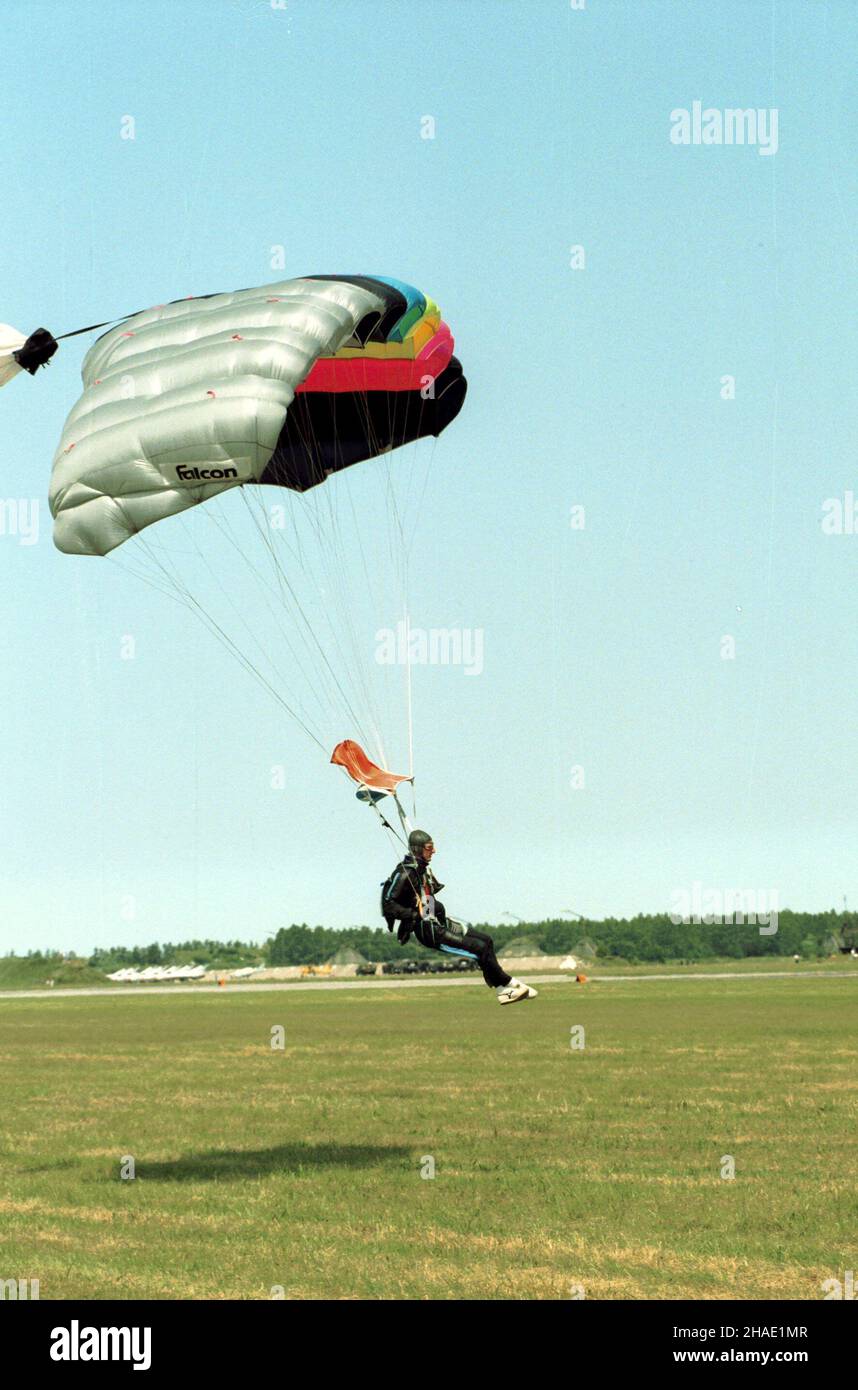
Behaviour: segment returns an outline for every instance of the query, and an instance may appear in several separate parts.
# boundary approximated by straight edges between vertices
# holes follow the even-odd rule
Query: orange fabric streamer
[[[346,740],[339,743],[334,750],[331,759],[332,763],[343,767],[354,781],[373,790],[383,792],[394,792],[400,783],[413,780],[405,775],[399,775],[383,770],[371,761],[361,747],[353,740]]]

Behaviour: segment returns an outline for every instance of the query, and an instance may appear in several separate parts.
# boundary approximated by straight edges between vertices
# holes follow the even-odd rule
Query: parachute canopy
[[[171,302],[133,315],[98,339],[82,363],[83,394],[68,416],[53,464],[50,495],[55,545],[66,553],[103,555],[146,527],[248,481],[304,491],[324,482],[330,474],[424,436],[440,434],[460,411],[467,387],[461,365],[453,353],[453,338],[435,303],[410,285],[382,277],[319,275],[234,292]]]

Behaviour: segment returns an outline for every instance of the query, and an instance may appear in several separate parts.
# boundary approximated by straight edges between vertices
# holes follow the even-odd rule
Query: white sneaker
[[[515,977],[511,980],[511,984],[517,987],[521,986],[527,990],[527,998],[530,999],[538,996],[538,991],[531,986],[524,984]]]
[[[512,981],[508,985],[498,990],[497,995],[499,1003],[502,1005],[520,1001],[529,997],[528,986]]]

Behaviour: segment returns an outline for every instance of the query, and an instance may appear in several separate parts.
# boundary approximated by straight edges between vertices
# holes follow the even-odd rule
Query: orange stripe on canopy
[[[371,761],[361,747],[351,739],[340,742],[335,748],[331,758],[332,763],[342,766],[354,781],[371,789],[383,792],[394,792],[400,782],[413,780],[405,775],[399,775],[383,770]]]

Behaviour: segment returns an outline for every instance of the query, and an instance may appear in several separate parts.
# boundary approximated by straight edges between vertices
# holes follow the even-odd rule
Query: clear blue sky
[[[3,13],[2,320],[29,331],[43,322],[56,333],[161,301],[321,271],[381,271],[422,286],[442,302],[470,383],[467,406],[434,451],[416,556],[417,623],[483,631],[486,669],[414,668],[419,819],[434,833],[448,908],[471,920],[553,915],[566,906],[593,916],[665,910],[675,889],[692,884],[777,891],[782,905],[819,910],[857,899],[858,535],[823,535],[822,504],[856,486],[855,140],[858,9],[851,0],[589,0],[581,13],[564,0],[294,0],[282,9],[261,0],[6,0]],[[50,462],[65,414],[77,395],[85,340],[75,339],[37,379],[19,378],[0,394],[0,493],[40,502],[38,543],[0,535],[3,602],[0,951],[226,935],[259,939],[292,920],[341,926],[376,920],[376,886],[392,865],[386,839],[317,750],[185,612],[110,563],[55,552],[46,500]],[[698,100],[711,107],[778,108],[779,151],[670,143],[670,112]],[[272,765],[289,768],[287,790],[270,788]],[[286,247],[286,271],[270,270],[271,246]],[[584,245],[587,269],[570,269],[570,245]],[[736,377],[736,400],[721,399],[721,377]],[[134,635],[137,658],[120,660],[123,635]],[[435,140],[419,138],[423,115],[437,120]],[[570,528],[572,506],[586,508],[585,529]],[[119,138],[125,115],[135,119],[136,139]],[[722,660],[723,637],[735,638],[736,660]]]

